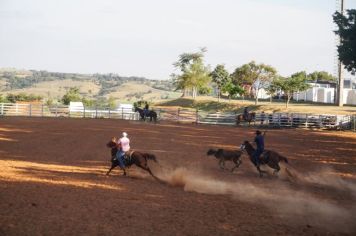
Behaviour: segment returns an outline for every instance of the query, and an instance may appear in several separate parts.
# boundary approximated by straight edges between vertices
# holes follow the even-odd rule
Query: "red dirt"
[[[356,206],[356,133],[300,130],[269,130],[266,136],[266,146],[288,157],[290,165],[284,165],[278,178],[270,174],[260,179],[256,171],[244,154],[242,165],[232,173],[220,170],[215,159],[206,155],[207,149],[217,147],[236,149],[245,139],[253,140],[253,129],[244,128],[198,125],[186,125],[170,123],[153,124],[116,120],[33,118],[7,117],[0,119],[0,235],[281,235],[356,235]],[[119,169],[115,169],[108,178],[104,175],[109,166],[110,150],[104,146],[111,136],[120,135],[122,131],[126,131],[135,150],[150,152],[156,155],[161,165],[149,162],[154,173],[166,182],[162,184],[156,181],[144,171],[134,166],[129,170],[129,177],[124,177]],[[285,170],[285,166],[289,168],[290,176]]]

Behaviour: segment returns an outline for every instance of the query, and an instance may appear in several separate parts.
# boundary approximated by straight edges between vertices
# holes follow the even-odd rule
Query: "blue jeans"
[[[119,166],[122,168],[125,168],[124,159],[125,152],[121,150],[120,150],[116,153],[116,157],[119,162]]]
[[[261,149],[256,149],[253,155],[256,166],[257,165],[261,164],[260,163],[259,156],[260,158],[260,156],[263,152],[263,150]]]

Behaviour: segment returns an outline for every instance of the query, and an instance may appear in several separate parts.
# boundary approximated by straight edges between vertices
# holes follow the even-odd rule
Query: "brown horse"
[[[219,161],[219,165],[221,169],[225,169],[225,161],[231,161],[235,163],[235,165],[231,170],[232,173],[236,167],[237,168],[238,168],[242,161],[241,160],[242,151],[236,150],[213,149],[209,149],[207,153],[208,157],[210,155],[214,155]]]
[[[148,160],[152,160],[157,163],[159,162],[157,160],[154,154],[144,153],[137,151],[129,151],[125,153],[126,158],[125,159],[125,168],[122,168],[123,172],[124,172],[123,175],[125,176],[127,175],[126,170],[126,168],[132,167],[130,166],[134,164],[137,166],[146,171],[155,179],[160,181],[152,172],[148,166],[147,162]],[[112,156],[111,161],[111,166],[109,170],[107,171],[106,175],[110,175],[109,174],[115,167],[119,166],[119,162],[116,158],[116,152],[118,151],[117,144],[117,143],[112,140],[108,143],[107,142],[107,147],[111,148],[111,152]]]
[[[256,114],[255,112],[251,112],[249,113],[248,114],[246,118],[244,115],[245,114],[238,114],[236,117],[236,125],[238,125],[242,122],[244,121],[248,122],[249,126],[251,122],[254,121],[255,121]]]
[[[288,162],[287,158],[274,151],[270,150],[266,150],[261,154],[260,159],[260,164],[264,165],[265,164],[274,169],[274,174],[278,173],[280,169],[279,162],[282,160],[288,163]],[[266,171],[262,171],[259,164],[258,166],[254,159],[253,155],[255,151],[254,147],[248,142],[250,141],[245,141],[241,146],[241,150],[246,150],[249,156],[251,161],[256,167],[259,172],[260,176],[261,177],[262,177],[262,173],[266,173]]]

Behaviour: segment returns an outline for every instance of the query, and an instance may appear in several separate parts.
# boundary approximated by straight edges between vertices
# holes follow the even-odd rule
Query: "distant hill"
[[[154,101],[178,98],[182,94],[174,91],[174,86],[172,80],[150,80],[143,77],[126,77],[115,74],[88,74],[66,73],[42,71],[30,70],[19,70],[11,68],[0,69],[0,94],[6,95],[10,93],[15,94],[22,93],[39,95],[46,99],[55,99],[60,100],[63,96],[70,88],[74,87],[78,88],[81,95],[89,99],[104,98],[112,97],[121,102],[133,102],[137,100],[142,100]]]

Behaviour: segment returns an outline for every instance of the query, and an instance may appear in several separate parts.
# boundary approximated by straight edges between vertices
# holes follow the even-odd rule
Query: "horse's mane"
[[[255,150],[255,149],[250,142],[246,140],[245,142],[244,140],[244,145],[247,146],[252,149]]]

